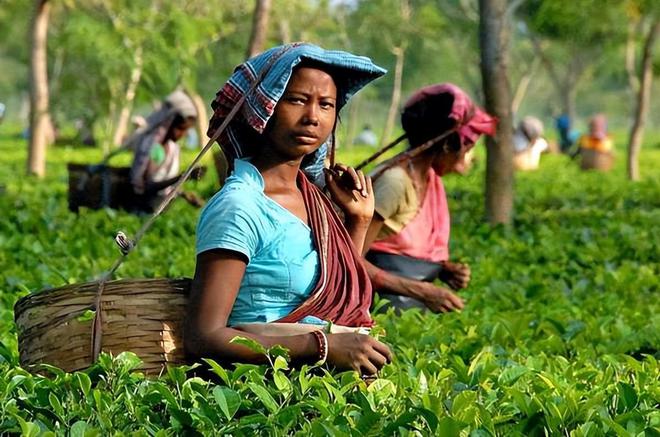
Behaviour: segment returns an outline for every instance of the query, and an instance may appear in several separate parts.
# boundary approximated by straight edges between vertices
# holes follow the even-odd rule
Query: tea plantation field
[[[12,307],[19,297],[42,288],[91,280],[106,270],[118,253],[112,238],[117,230],[134,233],[143,219],[112,210],[84,211],[78,217],[68,212],[66,202],[66,161],[93,162],[101,157],[100,151],[60,146],[49,151],[48,177],[42,182],[24,176],[25,143],[5,136],[0,141],[0,434],[96,436],[101,435],[307,435],[360,436],[364,435],[519,436],[660,436],[660,148],[649,141],[642,154],[642,183],[626,182],[622,150],[615,170],[608,174],[583,173],[565,156],[544,156],[540,172],[517,175],[515,224],[511,229],[495,228],[483,224],[483,156],[470,176],[445,178],[453,218],[452,257],[471,263],[474,280],[464,294],[468,305],[462,313],[437,315],[408,312],[398,319],[389,313],[376,318],[395,354],[395,362],[382,371],[380,378],[368,387],[351,372],[332,374],[323,369],[288,369],[285,360],[274,355],[270,366],[239,365],[233,369],[210,364],[218,379],[214,381],[186,377],[185,368],[171,369],[159,379],[148,379],[133,370],[140,363],[135,355],[106,356],[91,370],[68,375],[53,369],[51,378],[31,375],[19,367]],[[198,211],[182,203],[174,205],[156,224],[119,272],[118,277],[192,276],[194,264],[194,233]],[[208,196],[217,188],[211,171],[203,181],[188,184]],[[355,164],[370,151],[340,150],[341,161]]]

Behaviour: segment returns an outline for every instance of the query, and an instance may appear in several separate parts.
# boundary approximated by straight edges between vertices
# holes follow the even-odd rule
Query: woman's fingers
[[[336,174],[341,175],[341,179],[345,182],[346,188],[350,190],[356,190],[364,197],[368,197],[366,177],[362,171],[357,171],[352,167],[341,164],[337,164],[331,169]]]
[[[374,375],[377,373],[378,369],[369,359],[364,359],[359,365],[359,371],[361,375]]]
[[[388,363],[388,362],[387,358],[378,352],[374,350],[373,350],[371,354],[369,356],[369,360],[377,369],[381,369],[384,365]]]
[[[375,351],[379,354],[384,357],[387,363],[390,363],[392,360],[392,353],[388,346],[385,344],[379,341],[374,339],[373,342],[372,346]]]
[[[346,171],[350,176],[353,182],[353,186],[357,191],[361,191],[362,189],[362,185],[359,177],[355,169],[351,167],[348,167]]]
[[[360,190],[359,190],[362,197],[366,198],[368,195],[367,190],[367,186],[366,177],[363,172],[358,170],[357,173],[360,183]]]
[[[447,301],[450,303],[452,308],[455,309],[461,310],[464,308],[464,304],[462,299],[456,295],[452,293],[450,293],[447,297]]]

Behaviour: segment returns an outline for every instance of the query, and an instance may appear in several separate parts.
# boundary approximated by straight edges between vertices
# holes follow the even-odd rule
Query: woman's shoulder
[[[400,180],[401,179],[409,179],[408,174],[404,168],[399,165],[395,165],[382,172],[378,179],[384,178],[385,180],[392,179]],[[381,169],[380,165],[373,170],[372,174],[380,170]]]
[[[251,187],[238,181],[229,181],[209,200],[202,211],[202,216],[224,212],[243,215],[250,216],[259,209],[258,202],[259,193]]]
[[[393,191],[403,194],[408,190],[413,187],[412,181],[405,169],[397,165],[386,170],[382,173],[373,181],[375,190],[378,191],[380,190]],[[378,171],[378,167],[374,171]]]
[[[241,184],[235,184],[227,183],[205,206],[200,214],[196,230],[197,238],[196,250],[198,254],[206,250],[222,248],[237,251],[245,255],[249,259],[256,253],[267,232],[272,228],[263,213],[263,209],[256,200],[259,193]]]

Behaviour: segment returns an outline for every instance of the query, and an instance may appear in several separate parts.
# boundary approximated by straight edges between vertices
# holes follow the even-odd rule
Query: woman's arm
[[[318,344],[313,334],[286,336],[260,336],[228,327],[227,322],[235,301],[247,264],[244,256],[236,252],[224,250],[205,251],[197,257],[197,264],[185,326],[185,348],[188,353],[197,357],[216,357],[235,362],[262,363],[266,361],[265,356],[254,352],[245,346],[230,343],[234,337],[241,336],[253,339],[268,348],[279,344],[287,349],[293,362],[314,363],[318,357]],[[352,333],[345,334],[328,334],[328,362],[340,369],[353,369],[364,374],[373,374],[385,364],[391,361],[391,353],[386,345],[367,335]]]
[[[197,263],[186,321],[185,346],[187,352],[198,357],[221,357],[227,360],[240,362],[261,363],[266,361],[265,356],[254,352],[245,346],[230,343],[234,337],[241,336],[253,339],[268,348],[278,344],[289,349],[291,359],[309,362],[313,362],[318,353],[316,341],[313,335],[308,334],[282,337],[259,336],[228,327],[227,322],[235,301],[246,267],[246,261],[243,256],[235,252],[224,250],[215,250],[202,253],[197,258]]]
[[[462,299],[449,290],[435,285],[431,283],[409,279],[383,270],[374,265],[365,259],[365,264],[373,286],[376,292],[385,292],[414,298],[421,301],[431,310],[435,312],[443,312],[462,309],[464,306]],[[371,245],[376,239],[384,223],[384,219],[376,212],[372,220],[366,235],[364,255]]]
[[[365,259],[364,261],[375,292],[389,293],[414,298],[421,301],[433,312],[446,312],[464,309],[464,303],[461,298],[448,289],[437,286],[434,283],[415,280],[407,278],[388,272],[377,267]]]
[[[156,182],[152,181],[147,183],[143,194],[151,195],[178,182],[184,173],[182,173],[179,175],[162,181]],[[203,167],[196,166],[191,174],[190,178],[195,179],[199,179],[204,172]]]

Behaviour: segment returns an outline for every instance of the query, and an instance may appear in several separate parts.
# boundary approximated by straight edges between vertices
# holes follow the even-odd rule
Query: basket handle
[[[262,71],[251,85],[247,92],[241,96],[222,123],[175,184],[172,190],[157,207],[151,216],[137,232],[132,240],[118,236],[119,240],[124,240],[125,244],[120,244],[121,254],[112,265],[110,269],[103,274],[99,280],[93,308],[95,313],[92,329],[91,347],[92,351],[92,362],[96,361],[101,351],[103,333],[102,328],[102,322],[101,299],[106,283],[112,276],[127,257],[136,247],[138,243],[146,233],[158,217],[178,194],[181,187],[190,177],[194,169],[205,154],[211,149],[215,142],[240,110],[248,96],[253,93],[277,60],[285,53],[291,49],[294,45],[289,45],[282,48],[270,58]]]
[[[371,177],[374,181],[383,173],[390,168],[406,160],[412,159],[420,155],[441,141],[445,139],[458,130],[456,127],[427,141],[419,146],[400,153],[391,158],[383,163],[381,168],[379,168]],[[391,143],[375,153],[370,157],[366,159],[357,166],[356,169],[360,169],[374,161],[384,153],[392,148],[406,138],[406,135],[404,134]]]

